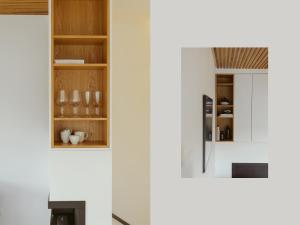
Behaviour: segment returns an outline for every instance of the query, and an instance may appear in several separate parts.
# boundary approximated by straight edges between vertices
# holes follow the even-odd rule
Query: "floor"
[[[113,225],[122,225],[120,223],[113,219],[112,224]]]

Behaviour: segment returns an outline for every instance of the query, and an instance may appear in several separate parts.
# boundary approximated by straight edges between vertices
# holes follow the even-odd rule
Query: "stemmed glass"
[[[100,114],[100,103],[102,99],[102,92],[100,91],[95,91],[94,94],[94,103],[95,109],[95,113],[98,117]]]
[[[58,93],[56,102],[57,104],[60,108],[60,117],[63,117],[64,115],[64,106],[67,104],[68,100],[67,95],[65,90],[60,90]]]
[[[80,104],[81,98],[80,99],[80,94],[79,90],[76,89],[72,91],[71,96],[71,103],[73,107],[73,116],[77,116],[78,114],[78,108]]]
[[[83,95],[84,99],[85,112],[86,116],[89,116],[90,115],[89,108],[91,101],[92,94],[91,91],[87,90],[89,91],[84,91]]]

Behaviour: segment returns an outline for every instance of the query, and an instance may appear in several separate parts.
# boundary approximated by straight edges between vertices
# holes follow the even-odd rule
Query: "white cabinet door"
[[[253,78],[252,109],[252,141],[255,142],[265,142],[267,141],[268,129],[268,78],[267,74],[253,74]]]
[[[234,142],[251,142],[251,121],[252,87],[252,74],[235,74],[234,77]]]

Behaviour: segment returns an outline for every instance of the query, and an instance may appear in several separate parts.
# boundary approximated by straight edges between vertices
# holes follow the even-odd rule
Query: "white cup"
[[[79,143],[80,137],[81,136],[75,135],[70,135],[70,140],[73,145],[77,145]]]
[[[89,136],[87,132],[80,131],[76,131],[74,134],[80,137],[79,142],[81,143],[86,140],[87,140],[88,136]]]
[[[70,137],[72,131],[69,129],[65,129],[61,131],[60,134],[61,139],[64,144],[65,144],[69,143]]]

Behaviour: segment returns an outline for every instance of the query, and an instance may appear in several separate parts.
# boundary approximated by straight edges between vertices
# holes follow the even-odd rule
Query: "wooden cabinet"
[[[253,74],[253,82],[252,103],[252,141],[255,142],[265,142],[267,141],[268,131],[268,78],[267,74]]]
[[[234,112],[235,110],[235,118],[234,129],[235,131],[234,136],[234,140],[237,142],[251,142],[251,129],[252,123],[251,125],[252,109],[252,74],[235,74],[234,91],[235,107]]]
[[[110,46],[109,23],[109,0],[52,0],[51,3],[51,142],[52,148],[107,148],[110,144],[110,80],[109,71],[110,66],[109,53]],[[88,139],[78,145],[67,144],[63,144],[61,140],[60,133],[64,129],[70,129],[73,131],[82,131],[88,134]],[[78,92],[81,100],[75,114],[71,104],[71,94],[75,90]],[[56,101],[63,89],[68,99],[63,110],[63,117],[61,114],[62,108]],[[56,63],[57,59],[64,60],[76,59],[85,61],[81,64],[75,63]],[[86,91],[90,91],[90,103],[88,106],[84,105]],[[100,101],[98,105],[95,100],[100,97]]]
[[[216,141],[221,142],[232,142],[234,139],[234,100],[234,74],[216,74],[216,103]],[[217,128],[219,128],[221,133],[223,133],[224,139],[221,138],[222,134],[220,136],[217,131]],[[229,130],[228,134],[226,134],[226,130]],[[229,111],[229,113],[226,112]]]

